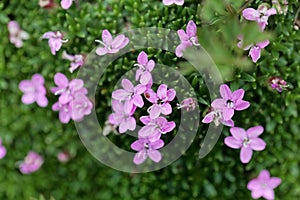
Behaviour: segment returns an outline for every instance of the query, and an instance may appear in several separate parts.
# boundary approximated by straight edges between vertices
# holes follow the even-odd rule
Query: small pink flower
[[[61,7],[66,10],[67,9],[69,9],[71,7],[73,0],[61,0]]]
[[[61,162],[65,162],[69,161],[71,157],[69,152],[63,151],[59,152],[57,155],[57,159]]]
[[[43,8],[50,8],[54,7],[54,3],[53,0],[39,0],[39,6]]]
[[[152,160],[157,163],[160,162],[161,158],[162,158],[161,153],[157,150],[164,146],[164,144],[163,140],[160,139],[156,141],[152,142],[150,141],[146,138],[139,138],[139,139],[131,144],[131,148],[136,151],[138,151],[139,152],[135,154],[133,161],[136,165],[138,165],[144,162],[148,156],[151,160]]]
[[[136,72],[136,76],[135,77],[137,81],[139,80],[141,84],[145,85],[149,84],[152,80],[152,77],[151,72],[155,66],[155,62],[152,60],[148,60],[148,55],[143,51],[138,55],[137,62],[138,60],[138,64],[133,65],[138,67],[138,68]]]
[[[251,195],[253,199],[257,199],[261,197],[262,197],[268,200],[274,200],[275,198],[274,189],[280,185],[281,181],[281,179],[277,177],[270,177],[270,174],[268,170],[262,170],[257,178],[252,179],[247,185],[247,187],[250,191],[251,189]]]
[[[10,42],[16,46],[18,48],[22,47],[23,45],[23,40],[27,40],[29,37],[28,33],[21,29],[19,25],[16,21],[10,21],[8,24],[9,38]]]
[[[25,174],[29,174],[36,171],[40,168],[43,163],[44,162],[42,157],[38,154],[32,151],[30,151],[25,158],[24,161],[23,160],[19,166],[19,170],[20,168],[21,173]]]
[[[83,55],[79,54],[75,55],[71,55],[69,54],[65,51],[63,51],[62,58],[67,60],[71,61],[69,70],[72,74],[73,72],[73,71],[80,67],[84,64],[84,59]]]
[[[230,128],[231,136],[226,137],[224,141],[226,145],[230,147],[231,148],[237,149],[241,149],[240,154],[240,159],[242,163],[247,163],[251,160],[253,152],[253,150],[257,151],[261,151],[265,149],[266,145],[266,144],[263,140],[258,137],[263,133],[264,129],[262,126],[256,126],[251,128],[250,128],[246,131],[243,129],[238,127],[234,127]]]
[[[149,107],[147,111],[148,111],[149,114],[151,119],[154,119],[158,117],[161,113],[165,115],[168,115],[172,113],[172,108],[170,104],[170,102],[174,100],[176,95],[176,91],[173,89],[167,89],[167,85],[163,84],[161,84],[158,88],[156,94],[152,89],[146,90],[148,91],[144,93],[144,95],[149,102],[153,103],[153,105]]]
[[[184,0],[163,0],[163,4],[168,6],[174,4],[182,6],[184,4]]]
[[[0,159],[4,158],[6,154],[6,149],[2,144],[2,140],[0,137]]]
[[[195,110],[197,104],[197,100],[192,98],[188,98],[184,99],[180,104],[177,104],[177,108],[179,109],[183,109],[187,111],[190,111]]]
[[[269,79],[269,83],[273,90],[274,89],[275,91],[275,88],[278,92],[282,92],[283,90],[287,89],[288,86],[286,81],[278,77],[272,77]]]
[[[197,27],[194,21],[190,20],[187,25],[186,29],[186,33],[185,31],[181,29],[177,31],[177,33],[180,39],[181,43],[181,44],[177,46],[175,52],[177,57],[181,57],[183,56],[183,52],[186,48],[194,45],[195,46],[200,46],[199,42],[198,44],[197,31]]]
[[[69,40],[63,40],[63,34],[60,32],[59,31],[53,32],[49,31],[51,32],[47,32],[43,34],[42,39],[48,39],[48,43],[51,50],[51,53],[54,55],[56,55],[56,52],[59,51],[63,43],[65,43]]]
[[[102,31],[102,41],[98,40],[94,40],[104,46],[102,47],[98,47],[96,50],[96,54],[100,56],[107,54],[111,54],[119,52],[119,50],[123,48],[129,43],[129,39],[122,34],[121,34],[117,36],[113,39],[111,33],[106,29]]]
[[[21,81],[19,85],[19,89],[24,93],[22,97],[22,102],[25,104],[31,104],[35,102],[40,106],[42,107],[46,107],[48,104],[48,100],[46,97],[46,89],[44,85],[44,77],[39,74],[34,74],[31,79],[32,80],[25,80]]]
[[[80,92],[78,93],[79,92],[75,93],[74,98],[71,102],[70,104],[72,107],[72,119],[75,121],[79,121],[83,119],[84,117],[85,116],[90,114],[92,110],[93,106],[93,105],[86,95],[83,93]]]
[[[219,126],[221,123],[226,126],[233,127],[234,125],[234,121],[232,119],[226,120],[224,120],[223,114],[222,110],[220,110],[212,108],[212,110],[207,114],[206,115],[202,121],[202,123],[209,123],[214,122],[215,126]]]
[[[60,102],[55,102],[57,103],[53,104],[52,109],[54,111],[59,111],[59,118],[62,123],[67,124],[70,120],[72,117],[72,107],[69,103],[65,104],[61,104]]]
[[[269,9],[268,8],[266,5],[263,4],[259,6],[257,10],[256,10],[252,8],[247,8],[242,11],[242,14],[244,18],[250,21],[257,21],[257,22],[261,29],[263,31],[268,23],[268,20],[269,16],[274,15],[278,12],[275,11],[277,10],[273,8]]]
[[[229,120],[233,117],[234,113],[235,110],[240,111],[246,109],[250,106],[250,102],[242,100],[244,96],[244,91],[243,89],[239,89],[233,92],[232,93],[230,89],[226,84],[222,84],[220,87],[220,94],[222,98],[215,99],[211,104],[213,108],[217,110],[221,109],[224,121],[228,121]]]

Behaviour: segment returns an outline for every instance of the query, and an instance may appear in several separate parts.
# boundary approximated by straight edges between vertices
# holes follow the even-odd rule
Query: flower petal
[[[160,115],[161,111],[160,107],[156,104],[152,105],[149,109],[149,112],[148,110],[151,119],[155,119],[156,118]]]
[[[140,52],[137,59],[138,63],[139,64],[145,66],[148,62],[148,58],[147,54],[143,51],[141,52]]]
[[[141,74],[140,81],[141,84],[145,85],[149,83],[152,78],[152,76],[150,72],[146,71],[145,72]]]
[[[143,138],[149,137],[150,136],[154,134],[156,130],[156,126],[154,125],[147,125],[145,126],[144,126],[139,130],[138,135]]]
[[[35,102],[35,98],[34,94],[28,93],[30,94],[25,94],[27,93],[23,94],[21,101],[25,104],[31,104]]]
[[[122,82],[122,86],[126,91],[133,92],[134,87],[130,80],[127,79],[123,79]]]
[[[254,126],[256,127],[252,127],[250,128],[246,131],[249,138],[255,138],[262,134],[264,132],[264,128],[261,126]]]
[[[190,37],[196,36],[197,32],[197,27],[193,20],[190,20],[187,25],[186,30],[187,35]]]
[[[47,100],[46,96],[39,96],[36,100],[37,104],[41,107],[46,107],[48,104],[48,98]]]
[[[144,145],[143,140],[140,139],[135,141],[131,144],[131,147],[133,150],[140,151],[144,149]]]
[[[258,59],[259,59],[261,55],[261,51],[260,47],[257,47],[255,46],[251,48],[249,52],[249,54],[251,57],[253,62],[256,63]]]
[[[108,53],[107,49],[103,47],[98,47],[96,50],[96,54],[100,56],[104,55]]]
[[[274,193],[273,189],[267,188],[265,188],[262,196],[266,199],[271,200],[273,200],[275,196]]]
[[[211,113],[206,114],[202,121],[202,123],[211,123],[213,121],[214,117],[214,112],[209,112]]]
[[[242,128],[236,127],[232,127],[231,129],[230,127],[230,132],[232,136],[236,139],[240,141],[243,141],[247,136],[246,131]]]
[[[269,43],[269,40],[265,40],[265,41],[257,43],[256,42],[256,46],[260,47],[261,49],[264,48],[269,45],[270,41]]]
[[[165,123],[163,127],[161,129],[163,133],[167,133],[172,131],[176,126],[175,122],[172,121],[170,122]]]
[[[220,108],[225,108],[226,106],[226,101],[224,99],[218,98],[219,99],[215,99],[212,103],[211,105],[213,108],[222,109]]]
[[[157,163],[160,161],[162,157],[160,152],[157,150],[148,150],[148,155],[150,159]]]
[[[267,16],[269,16],[277,14],[277,12],[275,8],[271,8],[267,10],[265,14]]]
[[[72,3],[73,0],[61,0],[61,6],[63,9],[67,9],[71,7]]]
[[[259,19],[260,17],[260,13],[256,10],[252,8],[247,8],[243,10],[242,13],[243,17],[248,20],[253,21],[255,21]]]
[[[252,149],[256,151],[261,151],[265,149],[266,145],[266,143],[264,142],[265,141],[259,138],[253,138],[252,140],[251,138],[251,143],[249,144]]]
[[[163,99],[167,97],[167,85],[163,84],[162,84],[158,87],[157,94],[157,95],[159,99]]]
[[[249,148],[245,147],[247,148],[242,147],[241,150],[240,154],[240,158],[241,162],[245,164],[246,163],[247,163],[251,160],[253,152],[251,149],[252,148]]]
[[[134,105],[135,105],[140,108],[142,108],[144,105],[143,99],[141,95],[134,95],[132,99]]]
[[[125,39],[125,36],[122,34],[121,34],[117,36],[116,35],[115,40],[114,38],[111,44],[112,48],[115,49],[120,49],[120,48],[123,43]]]
[[[173,89],[169,89],[167,92],[167,98],[169,102],[174,100],[174,99],[176,95],[176,91]]]
[[[161,113],[165,115],[168,115],[172,113],[172,108],[170,104],[168,103],[164,103],[161,107]]]
[[[62,88],[66,88],[69,84],[69,82],[67,78],[64,74],[60,73],[56,73],[54,77],[54,81],[56,85]]]
[[[229,120],[233,117],[234,113],[234,109],[230,108],[223,108],[223,117],[224,121],[228,121]]]
[[[148,156],[145,150],[143,150],[135,154],[133,161],[136,165],[138,165],[144,162]]]
[[[231,136],[229,136],[225,138],[224,143],[229,147],[235,149],[237,149],[241,148],[242,144],[242,142]]]
[[[127,91],[123,89],[118,89],[112,92],[112,98],[116,100],[122,101],[128,98],[131,94]]]
[[[281,179],[277,177],[271,177],[268,183],[268,186],[272,188],[273,189],[279,186],[281,182]]]
[[[226,84],[222,84],[220,87],[220,93],[221,97],[225,100],[231,99],[232,93],[230,89]]]
[[[107,45],[111,45],[112,41],[113,41],[111,33],[106,29],[102,31],[102,39],[103,43],[105,43]]]
[[[240,100],[236,102],[234,106],[234,109],[238,111],[244,110],[248,108],[250,105],[250,103],[248,101]]]
[[[233,101],[237,101],[243,99],[244,95],[244,90],[243,89],[239,89],[235,91],[232,93],[232,99]]]

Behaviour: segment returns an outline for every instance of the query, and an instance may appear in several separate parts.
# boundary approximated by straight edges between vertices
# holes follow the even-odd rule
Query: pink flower
[[[237,45],[239,48],[243,48],[245,50],[249,50],[250,48],[249,54],[251,57],[253,62],[256,63],[261,56],[261,49],[262,49],[269,45],[269,40],[266,40],[262,42],[256,43],[256,45],[251,44],[245,47],[243,47],[243,39],[240,35],[238,38],[240,40]]]
[[[148,116],[142,116],[140,119],[141,121],[145,126],[140,129],[138,133],[139,137],[142,138],[147,138],[152,142],[159,140],[161,136],[161,134],[165,134],[172,131],[176,126],[175,122],[171,121],[172,122],[168,122],[166,118],[162,117],[159,117],[155,119],[152,119]]]
[[[6,149],[2,144],[2,140],[0,137],[0,159],[4,158],[6,154]]]
[[[22,97],[22,102],[25,104],[31,104],[35,102],[40,106],[42,107],[46,107],[48,104],[48,100],[46,97],[46,89],[44,85],[44,77],[39,74],[34,74],[31,79],[32,80],[25,80],[21,81],[19,85],[19,89],[24,93]]]
[[[71,7],[73,0],[61,0],[61,7],[64,9],[69,9]]]
[[[8,24],[9,38],[10,42],[16,46],[18,48],[22,47],[23,45],[23,40],[27,40],[29,37],[28,33],[21,29],[19,25],[16,21],[10,21]]]
[[[163,4],[168,6],[174,4],[182,6],[184,4],[184,0],[163,0]]]
[[[269,83],[272,88],[272,89],[276,89],[278,92],[282,92],[285,88],[286,90],[288,86],[286,81],[278,77],[272,77],[269,79]]]
[[[48,43],[51,50],[51,53],[54,55],[56,55],[56,52],[59,51],[62,45],[62,43],[65,43],[69,40],[63,40],[63,34],[61,32],[57,31],[58,32],[47,32],[43,34],[42,39],[48,39]]]
[[[70,153],[65,151],[62,151],[57,154],[57,159],[61,162],[65,162],[69,161],[71,156],[70,157]]]
[[[215,109],[221,109],[222,111],[224,121],[228,121],[229,120],[233,117],[235,109],[236,110],[238,111],[246,109],[250,106],[250,103],[247,101],[242,100],[244,96],[244,91],[243,89],[239,89],[233,92],[232,93],[230,89],[226,84],[222,84],[220,87],[220,93],[222,98],[215,99],[212,103],[212,107]]]
[[[262,31],[263,31],[268,23],[268,20],[269,16],[274,15],[278,12],[275,11],[277,10],[273,8],[269,9],[268,8],[266,5],[263,4],[259,6],[257,10],[256,10],[252,8],[247,8],[242,11],[242,14],[245,19],[252,21],[257,21]]]
[[[83,119],[85,115],[89,115],[91,113],[93,106],[93,105],[89,99],[88,99],[84,93],[78,92],[74,95],[74,98],[70,104],[71,104],[72,108],[72,119],[75,121],[79,121]]]
[[[119,126],[119,131],[120,133],[124,133],[128,130],[132,130],[131,131],[135,130],[136,126],[136,121],[134,117],[132,117],[136,109],[136,106],[132,104],[126,105],[126,106],[119,101],[115,100],[112,100],[112,108],[114,112],[109,116],[109,122],[114,125],[117,126]]]
[[[211,111],[207,114],[206,115],[202,121],[202,123],[209,123],[214,122],[215,126],[219,126],[221,123],[227,126],[233,127],[234,125],[234,121],[232,119],[226,120],[224,120],[223,114],[222,110],[220,110],[212,108],[212,111]]]
[[[195,46],[200,46],[199,42],[198,44],[197,31],[197,27],[195,23],[191,20],[190,20],[187,25],[186,29],[186,33],[185,31],[181,29],[177,31],[177,33],[180,39],[181,43],[181,44],[177,46],[175,51],[177,57],[181,57],[183,56],[183,52],[186,48],[194,45]]]
[[[19,166],[19,170],[20,168],[21,173],[25,174],[29,174],[36,171],[40,168],[43,163],[43,158],[38,154],[32,151],[30,151],[25,158],[24,161],[23,160]]]
[[[55,102],[57,103],[53,104],[52,109],[54,111],[59,111],[59,118],[61,122],[65,124],[69,122],[72,117],[72,107],[69,103],[65,104],[61,104],[60,102]]]
[[[251,128],[250,128],[246,131],[243,129],[238,127],[234,127],[230,128],[231,136],[226,137],[224,141],[226,145],[230,147],[231,148],[237,149],[241,149],[240,154],[240,159],[242,163],[248,163],[251,159],[253,152],[253,150],[257,151],[261,151],[265,149],[266,145],[266,143],[261,139],[257,137],[262,134],[264,130],[265,129],[261,126],[256,126]]]
[[[179,109],[183,109],[187,111],[191,111],[195,109],[197,104],[197,100],[192,98],[188,98],[184,99],[180,104],[177,104],[177,108]]]
[[[145,85],[149,84],[152,80],[152,77],[151,72],[153,69],[155,65],[155,62],[152,60],[148,60],[148,58],[147,54],[143,51],[138,55],[137,62],[138,60],[138,64],[133,65],[136,66],[138,66],[139,69],[137,69],[135,78],[136,78],[137,82],[139,80],[141,84]]]
[[[161,84],[158,88],[157,93],[155,93],[152,89],[146,90],[148,91],[144,94],[148,101],[149,101],[154,104],[148,108],[148,112],[150,116],[151,119],[154,119],[158,117],[161,113],[165,115],[168,115],[172,113],[172,108],[169,102],[170,102],[174,99],[176,95],[176,91],[173,89],[167,89],[167,85],[163,84]]]
[[[274,189],[280,185],[281,181],[281,179],[277,177],[270,177],[270,174],[268,170],[262,170],[257,178],[253,179],[247,184],[247,187],[250,191],[251,189],[251,195],[253,199],[257,199],[261,197],[262,197],[268,200],[275,200]]]
[[[39,0],[39,6],[43,8],[50,8],[54,7],[54,3],[53,0]]]
[[[139,139],[131,144],[131,148],[136,151],[138,151],[139,152],[135,154],[133,161],[136,165],[138,165],[144,162],[148,156],[151,160],[152,160],[157,163],[160,162],[161,158],[162,158],[161,154],[157,149],[163,148],[164,144],[163,140],[160,139],[154,142],[149,141],[147,138],[139,138]]]
[[[119,50],[123,48],[129,43],[129,39],[122,34],[119,35],[113,39],[111,34],[110,33],[106,28],[102,33],[102,41],[98,40],[94,40],[104,46],[102,47],[98,47],[96,50],[96,54],[100,56],[107,54],[111,54],[119,52]]]
[[[83,55],[80,54],[76,55],[71,55],[69,54],[65,51],[63,51],[62,58],[68,60],[72,62],[70,64],[71,68],[70,66],[69,70],[72,74],[74,70],[75,70],[84,64],[84,59]]]
[[[112,93],[112,98],[116,100],[123,101],[125,101],[125,104],[129,105],[131,107],[133,106],[128,104],[132,104],[136,106],[141,108],[144,106],[144,102],[142,97],[141,94],[146,91],[146,86],[140,84],[134,87],[132,83],[127,79],[123,79],[122,82],[122,87],[125,89],[118,89]]]

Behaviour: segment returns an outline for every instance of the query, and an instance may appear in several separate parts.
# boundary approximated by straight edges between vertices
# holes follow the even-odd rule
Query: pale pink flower
[[[183,109],[187,111],[190,111],[195,110],[197,104],[197,100],[192,98],[188,98],[184,99],[180,104],[177,104],[177,108],[179,109]]]
[[[19,24],[15,21],[10,21],[8,24],[9,38],[10,42],[16,46],[18,48],[22,47],[23,45],[23,40],[25,40],[29,39],[29,34],[20,28]]]
[[[277,177],[271,177],[269,171],[267,170],[262,170],[257,178],[252,179],[247,185],[247,187],[250,191],[251,189],[251,195],[253,199],[257,199],[261,197],[262,197],[268,200],[274,200],[275,198],[274,189],[280,185],[281,181],[281,179]]]
[[[6,149],[2,144],[2,140],[0,137],[0,159],[4,158],[6,154]]]
[[[53,103],[52,110],[55,111],[59,111],[59,118],[61,122],[65,124],[69,122],[72,117],[72,107],[69,103],[65,104],[61,104],[59,101],[54,104]]]
[[[139,80],[141,84],[146,85],[152,82],[152,77],[151,72],[153,69],[155,65],[155,62],[152,60],[148,60],[148,55],[143,51],[138,55],[137,62],[138,60],[138,64],[133,65],[138,67],[135,78],[137,81]]]
[[[79,54],[75,55],[71,55],[69,54],[65,51],[63,51],[62,58],[67,60],[71,61],[69,70],[72,74],[73,72],[73,71],[80,67],[84,64],[84,59],[83,55]]]
[[[71,157],[70,153],[65,151],[62,151],[57,154],[57,159],[61,162],[65,162],[69,161]]]
[[[168,6],[174,4],[182,6],[184,4],[184,0],[163,0],[163,4]]]
[[[44,33],[42,37],[42,39],[48,39],[48,44],[50,48],[52,54],[55,55],[56,55],[56,52],[59,51],[63,43],[65,43],[69,40],[63,40],[63,35],[62,33],[58,31],[54,32],[49,31],[49,32]]]
[[[72,107],[72,119],[75,121],[79,121],[83,119],[84,117],[85,116],[90,114],[92,110],[93,106],[93,105],[89,99],[86,95],[86,94],[79,92],[78,92],[74,94],[74,98],[71,102],[70,104]]]
[[[19,166],[20,171],[24,174],[28,174],[32,173],[36,171],[40,168],[44,161],[42,157],[38,154],[32,151],[30,151],[25,158],[24,161],[21,162]]]
[[[222,110],[220,110],[212,108],[212,110],[207,114],[205,116],[202,121],[202,123],[209,123],[214,122],[215,126],[219,126],[222,122],[223,125],[233,127],[234,125],[234,121],[232,119],[224,120],[223,114]]]
[[[281,78],[279,77],[272,77],[269,79],[269,83],[272,88],[272,89],[276,89],[278,92],[282,92],[282,91],[287,89],[288,87],[287,82]]]
[[[73,0],[61,0],[61,7],[64,9],[69,9],[71,7]]]

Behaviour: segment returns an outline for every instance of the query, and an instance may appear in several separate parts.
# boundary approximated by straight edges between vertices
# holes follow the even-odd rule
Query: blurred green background
[[[255,8],[264,1],[272,6],[271,1],[256,0],[251,2],[227,0],[229,1],[212,0],[208,1],[186,0],[184,6],[164,6],[160,0],[118,0],[76,1],[68,11],[61,9],[57,0],[56,7],[49,9],[40,8],[38,1],[16,0],[1,0],[0,5],[0,89],[1,93],[0,108],[0,136],[8,154],[0,162],[0,199],[129,199],[168,199],[172,200],[191,199],[252,199],[246,187],[248,181],[257,176],[262,169],[269,169],[272,176],[282,178],[282,183],[275,191],[276,199],[300,199],[300,177],[299,173],[300,157],[300,122],[298,106],[300,102],[300,33],[294,26],[298,19],[296,15],[299,5],[298,0],[289,0],[287,15],[281,14],[270,17],[266,33],[259,33],[252,22],[241,21],[241,8],[250,7]],[[132,28],[149,27],[162,27],[177,30],[185,27],[190,18],[194,20],[198,26],[199,41],[212,57],[232,89],[242,88],[246,90],[245,99],[251,102],[250,108],[235,115],[234,119],[237,125],[246,129],[256,125],[264,125],[265,131],[261,137],[268,143],[264,151],[255,153],[249,164],[243,165],[239,159],[239,151],[226,147],[223,142],[224,138],[229,135],[228,128],[224,128],[222,135],[211,153],[203,159],[198,159],[200,144],[205,135],[208,126],[201,123],[197,136],[188,151],[178,160],[162,170],[143,174],[131,174],[120,172],[105,166],[92,157],[81,143],[73,122],[66,125],[61,124],[58,118],[58,113],[52,111],[51,106],[58,99],[48,91],[49,106],[40,109],[36,104],[26,105],[21,103],[21,92],[18,88],[19,81],[30,78],[35,73],[40,73],[45,77],[48,90],[54,85],[53,78],[55,73],[61,72],[70,78],[76,77],[76,72],[72,74],[68,71],[69,62],[61,59],[62,49],[71,54],[87,54],[96,46],[95,39],[101,39],[102,30],[107,29],[116,34]],[[189,70],[183,59],[178,59],[173,53],[146,50],[149,56],[157,62],[182,70],[197,92],[202,119],[211,101],[201,75]],[[122,73],[131,68],[139,52],[135,52],[117,60],[106,75],[105,86],[100,81],[99,95],[103,96],[96,108],[100,118],[105,118],[109,113],[110,95],[114,85],[110,84],[116,75]],[[257,42],[263,38],[270,38],[270,45],[262,51],[262,58],[254,65],[245,52],[236,48],[236,36],[241,33],[248,34],[250,42]],[[27,175],[20,174],[18,164],[31,149],[43,155],[45,162],[38,172]],[[30,34],[30,39],[26,40],[23,47],[17,49],[9,42],[7,24],[11,20],[16,20],[24,30]],[[65,44],[55,57],[51,54],[46,40],[41,40],[42,33],[58,30],[64,32],[69,42]],[[268,78],[272,76],[280,76],[290,84],[290,90],[280,93],[269,88]],[[68,151],[72,158],[66,163],[60,163],[55,156],[61,151]]]

